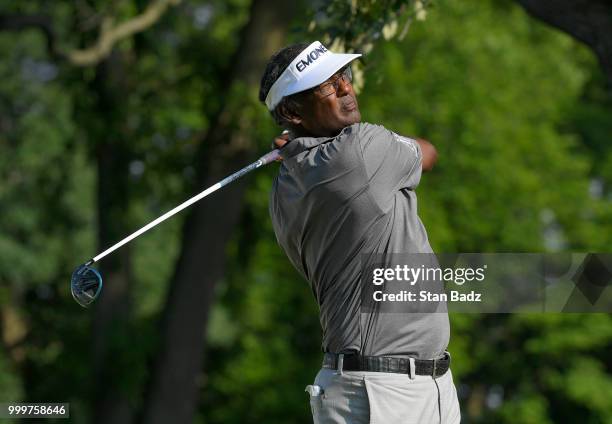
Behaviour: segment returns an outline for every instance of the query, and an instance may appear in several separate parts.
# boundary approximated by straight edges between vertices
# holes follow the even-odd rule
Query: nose
[[[337,97],[341,97],[351,93],[352,91],[352,84],[349,80],[344,77],[342,77],[338,79],[338,87],[336,91],[336,95]]]

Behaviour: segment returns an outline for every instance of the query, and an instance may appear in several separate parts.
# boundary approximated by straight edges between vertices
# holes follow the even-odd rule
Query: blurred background
[[[70,296],[69,281],[73,268],[192,195],[264,154],[279,131],[257,97],[260,77],[271,53],[292,42],[320,40],[338,51],[361,51],[367,54],[355,70],[362,118],[403,134],[431,139],[440,154],[436,169],[424,176],[418,190],[420,214],[436,252],[611,252],[612,239],[612,6],[605,0],[364,1],[176,0],[1,0],[0,17],[0,402],[71,402],[71,423],[312,423],[305,386],[312,383],[321,361],[318,310],[307,284],[295,272],[276,243],[267,210],[269,188],[279,165],[271,164],[215,194],[104,259],[100,265],[106,287],[93,308],[81,309]],[[465,423],[612,423],[612,317],[608,314],[452,314],[450,351]]]

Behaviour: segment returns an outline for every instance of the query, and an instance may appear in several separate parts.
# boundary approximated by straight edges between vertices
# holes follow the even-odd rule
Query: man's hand
[[[437,152],[434,146],[428,141],[424,139],[415,139],[419,145],[421,149],[422,155],[422,171],[425,172],[432,171],[433,167],[437,160]]]
[[[281,149],[288,143],[289,139],[289,132],[285,130],[281,135],[276,137],[273,141],[272,148]],[[282,161],[282,156],[281,158],[276,160],[278,162]]]

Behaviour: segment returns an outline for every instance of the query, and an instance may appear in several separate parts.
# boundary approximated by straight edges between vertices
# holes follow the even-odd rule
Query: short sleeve
[[[371,188],[377,197],[387,194],[391,194],[402,189],[415,189],[420,181],[422,166],[422,152],[417,142],[413,139],[399,135],[381,126],[366,124],[360,134],[360,139],[365,167]]]

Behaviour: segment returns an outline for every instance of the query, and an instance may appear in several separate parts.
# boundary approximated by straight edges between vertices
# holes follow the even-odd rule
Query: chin
[[[359,110],[357,109],[349,114],[345,120],[346,124],[345,126],[348,126],[357,123],[361,122],[361,115]]]

